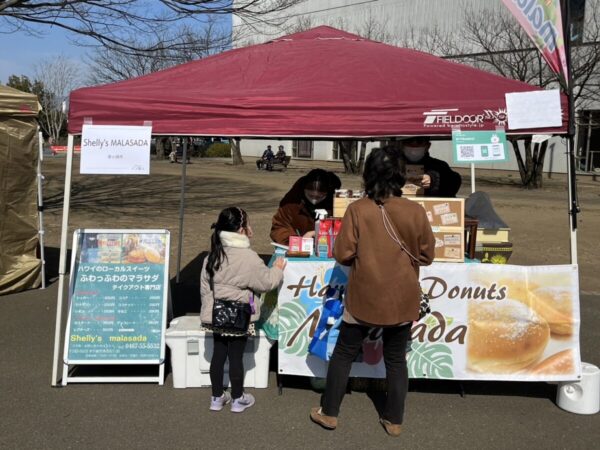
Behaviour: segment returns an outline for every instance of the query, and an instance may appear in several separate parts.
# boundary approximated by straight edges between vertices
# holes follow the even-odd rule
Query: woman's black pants
[[[210,368],[210,376],[212,387],[212,395],[219,398],[223,393],[224,364],[228,358],[229,362],[229,377],[231,384],[231,395],[233,399],[241,397],[243,393],[243,382],[244,378],[243,355],[247,340],[247,336],[224,336],[218,333],[213,333],[214,339],[214,348]]]
[[[329,416],[338,417],[339,409],[347,388],[348,379],[352,363],[359,354],[363,341],[371,328],[367,326],[343,323],[342,321],[337,342],[330,360],[327,374],[326,387],[321,402],[323,414]],[[411,323],[401,326],[383,328],[383,350],[387,382],[387,395],[383,418],[394,424],[401,424],[403,420],[405,400],[408,388],[408,376],[406,360],[406,347],[411,328]]]

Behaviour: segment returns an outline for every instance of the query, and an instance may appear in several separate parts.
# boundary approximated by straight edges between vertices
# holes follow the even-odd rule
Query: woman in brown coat
[[[418,203],[402,198],[401,189],[405,181],[405,160],[400,152],[389,147],[374,150],[367,159],[363,176],[366,197],[350,205],[343,219],[341,231],[335,242],[334,257],[340,264],[351,266],[345,302],[345,311],[338,338],[328,369],[326,389],[319,408],[311,409],[311,419],[325,428],[334,429],[337,425],[337,415],[345,392],[351,365],[360,351],[361,346],[371,327],[383,327],[384,362],[386,367],[387,395],[385,410],[380,420],[388,434],[395,436],[400,434],[408,383],[406,360],[406,345],[409,338],[412,321],[418,319],[420,302],[419,265],[430,265],[434,256],[435,240],[424,209]]]

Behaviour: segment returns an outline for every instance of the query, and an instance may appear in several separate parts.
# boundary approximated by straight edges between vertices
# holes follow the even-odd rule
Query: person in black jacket
[[[402,149],[408,164],[423,165],[424,173],[420,183],[425,190],[425,196],[436,197],[455,197],[461,185],[462,180],[460,174],[452,170],[447,163],[439,159],[433,158],[429,155],[429,150],[431,143],[427,137],[413,137],[402,142]]]

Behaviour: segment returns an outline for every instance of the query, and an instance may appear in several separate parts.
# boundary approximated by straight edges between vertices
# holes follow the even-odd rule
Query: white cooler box
[[[172,320],[169,327],[166,331],[166,343],[171,351],[171,362],[173,373],[173,388],[206,387],[211,387],[209,369],[213,351],[213,343],[212,334],[200,330],[201,325],[199,316],[182,316]],[[272,344],[262,330],[257,330],[257,337],[249,337],[243,358],[244,369],[245,373],[244,382],[245,387],[268,388],[269,355]],[[225,364],[224,386],[228,386],[229,382],[228,373],[228,363]]]

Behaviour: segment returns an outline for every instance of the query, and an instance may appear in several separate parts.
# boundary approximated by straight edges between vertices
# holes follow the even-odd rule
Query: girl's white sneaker
[[[231,406],[231,412],[240,413],[249,408],[255,404],[255,399],[253,395],[246,393],[245,392],[242,396],[236,399],[233,399]]]
[[[211,400],[210,409],[212,411],[219,411],[223,409],[223,407],[231,401],[231,397],[229,393],[224,391],[221,397],[217,397],[211,396]]]

